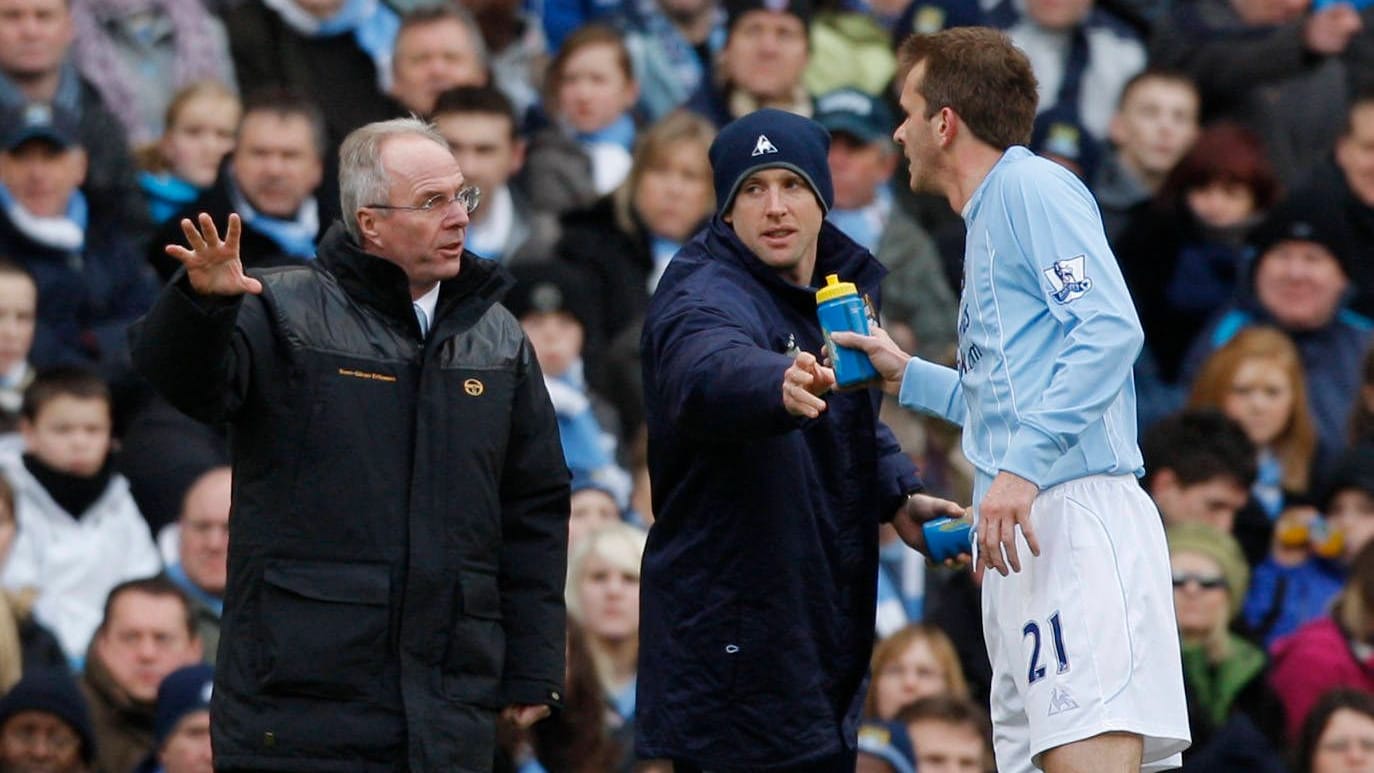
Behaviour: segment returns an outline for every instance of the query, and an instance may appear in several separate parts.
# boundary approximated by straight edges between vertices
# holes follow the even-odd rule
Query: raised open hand
[[[226,238],[222,241],[211,217],[204,212],[198,216],[199,227],[189,219],[182,219],[180,224],[191,249],[174,244],[165,246],[165,252],[186,267],[189,281],[196,292],[205,295],[237,296],[245,293],[260,294],[263,287],[258,280],[245,274],[239,251],[242,225],[238,214],[231,213],[228,218]]]

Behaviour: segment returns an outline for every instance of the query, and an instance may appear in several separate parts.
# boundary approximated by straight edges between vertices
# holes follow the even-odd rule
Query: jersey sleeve
[[[1099,420],[1125,386],[1143,343],[1143,334],[1129,292],[1103,232],[1100,214],[1090,192],[1067,173],[1034,165],[1033,174],[1022,172],[1011,179],[1005,190],[1006,217],[1021,260],[1028,263],[1049,319],[1061,328],[1059,351],[1049,353],[1051,371],[1046,387],[1019,412],[1019,424],[999,468],[1040,484],[1045,481],[1052,466],[1088,427]]]

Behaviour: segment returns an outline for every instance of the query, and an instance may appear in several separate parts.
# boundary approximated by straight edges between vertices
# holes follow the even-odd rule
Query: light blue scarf
[[[197,199],[202,190],[172,173],[156,174],[148,172],[140,172],[138,178],[139,185],[146,197],[151,217],[156,224],[161,224],[167,221],[184,207]]]
[[[628,152],[632,151],[636,135],[636,128],[630,113],[623,113],[620,117],[607,126],[593,132],[574,132],[573,136],[580,143],[585,146],[597,144],[612,144],[620,147]]]
[[[229,186],[230,198],[235,211],[239,214],[245,225],[269,237],[287,254],[305,260],[314,259],[316,252],[315,240],[319,232],[318,203],[313,196],[307,198],[300,207],[295,219],[288,220],[263,214],[254,209],[231,180]]]
[[[0,183],[0,207],[17,230],[33,241],[51,249],[67,252],[80,253],[84,247],[85,233],[89,223],[89,211],[85,196],[79,189],[75,190],[69,200],[63,216],[42,217],[32,214],[17,201],[4,185]]]

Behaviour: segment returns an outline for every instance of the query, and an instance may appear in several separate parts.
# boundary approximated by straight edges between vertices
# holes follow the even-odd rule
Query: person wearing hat
[[[1247,591],[1251,573],[1239,546],[1230,535],[1202,523],[1180,523],[1169,526],[1166,531],[1170,554],[1174,602],[1183,652],[1183,669],[1193,746],[1183,758],[1187,768],[1211,771],[1283,771],[1281,749],[1268,740],[1283,738],[1283,711],[1268,684],[1268,663],[1264,650],[1229,629],[1231,622],[1239,613]]]
[[[92,770],[96,757],[96,741],[85,701],[68,674],[61,670],[34,670],[28,672],[0,701],[0,770],[40,770],[52,773],[86,773]]]
[[[706,77],[684,106],[710,119],[718,127],[763,107],[773,107],[809,117],[814,111],[813,100],[803,84],[803,75],[809,60],[809,29],[812,13],[811,0],[725,0],[724,5],[727,16],[725,45],[717,62],[715,77]]]
[[[148,758],[136,769],[135,773],[213,773],[213,756],[210,733],[210,702],[213,691],[214,668],[202,663],[183,667],[167,675],[158,687],[154,728],[154,748]]]
[[[864,722],[859,729],[857,745],[858,752],[855,773],[915,773],[915,754],[906,727],[900,723],[892,721],[870,720]]]
[[[957,302],[949,282],[945,281],[939,251],[930,235],[907,209],[894,202],[891,180],[900,156],[891,136],[897,124],[885,102],[856,88],[841,88],[818,97],[815,119],[831,133],[828,161],[835,192],[835,206],[827,213],[827,220],[871,252],[890,272],[884,283],[886,315],[891,333],[900,326],[922,356],[943,360],[954,346]]]
[[[37,367],[59,364],[80,364],[103,369],[106,376],[115,374],[128,357],[124,330],[150,306],[155,288],[121,222],[90,206],[81,186],[87,178],[88,153],[81,143],[78,119],[62,108],[35,103],[12,109],[0,109],[0,254],[22,265],[33,276],[38,292],[37,320],[30,360]]]
[[[816,287],[835,273],[877,302],[884,270],[872,255],[823,218],[835,200],[827,160],[829,137],[822,125],[789,112],[764,108],[724,127],[709,151],[718,208],[704,231],[673,257],[649,305],[642,341],[649,466],[655,513],[641,575],[641,640],[635,749],[643,757],[673,760],[676,770],[852,770],[867,667],[874,637],[877,524],[889,520],[910,544],[922,545],[919,522],[939,514],[962,514],[959,505],[925,496],[916,472],[878,416],[881,395],[870,389],[829,394],[835,375],[818,361],[824,340],[816,318]]]
[[[1360,389],[1362,360],[1372,340],[1374,321],[1352,311],[1346,304],[1350,283],[1351,245],[1336,213],[1318,201],[1291,198],[1273,210],[1268,219],[1251,234],[1250,242],[1255,256],[1250,268],[1251,288],[1218,312],[1197,336],[1184,359],[1182,374],[1189,383],[1209,354],[1231,340],[1240,330],[1257,325],[1273,325],[1288,334],[1299,350],[1308,387],[1308,401],[1317,429],[1320,453],[1332,459],[1345,444],[1349,417]]]
[[[612,491],[619,507],[627,505],[632,483],[629,473],[616,463],[616,439],[608,429],[616,426],[613,408],[592,391],[587,382],[588,361],[599,349],[600,316],[587,274],[577,266],[557,261],[518,264],[509,268],[517,282],[503,302],[517,319],[533,347],[557,417],[564,458],[573,476],[586,475]]]

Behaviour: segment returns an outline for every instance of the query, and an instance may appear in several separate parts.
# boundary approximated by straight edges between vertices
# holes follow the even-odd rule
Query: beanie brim
[[[829,208],[816,182],[807,171],[794,164],[783,161],[776,161],[762,163],[746,168],[740,172],[724,199],[719,211],[723,215],[730,213],[738,192],[750,176],[758,172],[770,169],[784,169],[794,172],[803,179],[816,197],[823,214],[828,214]]]

